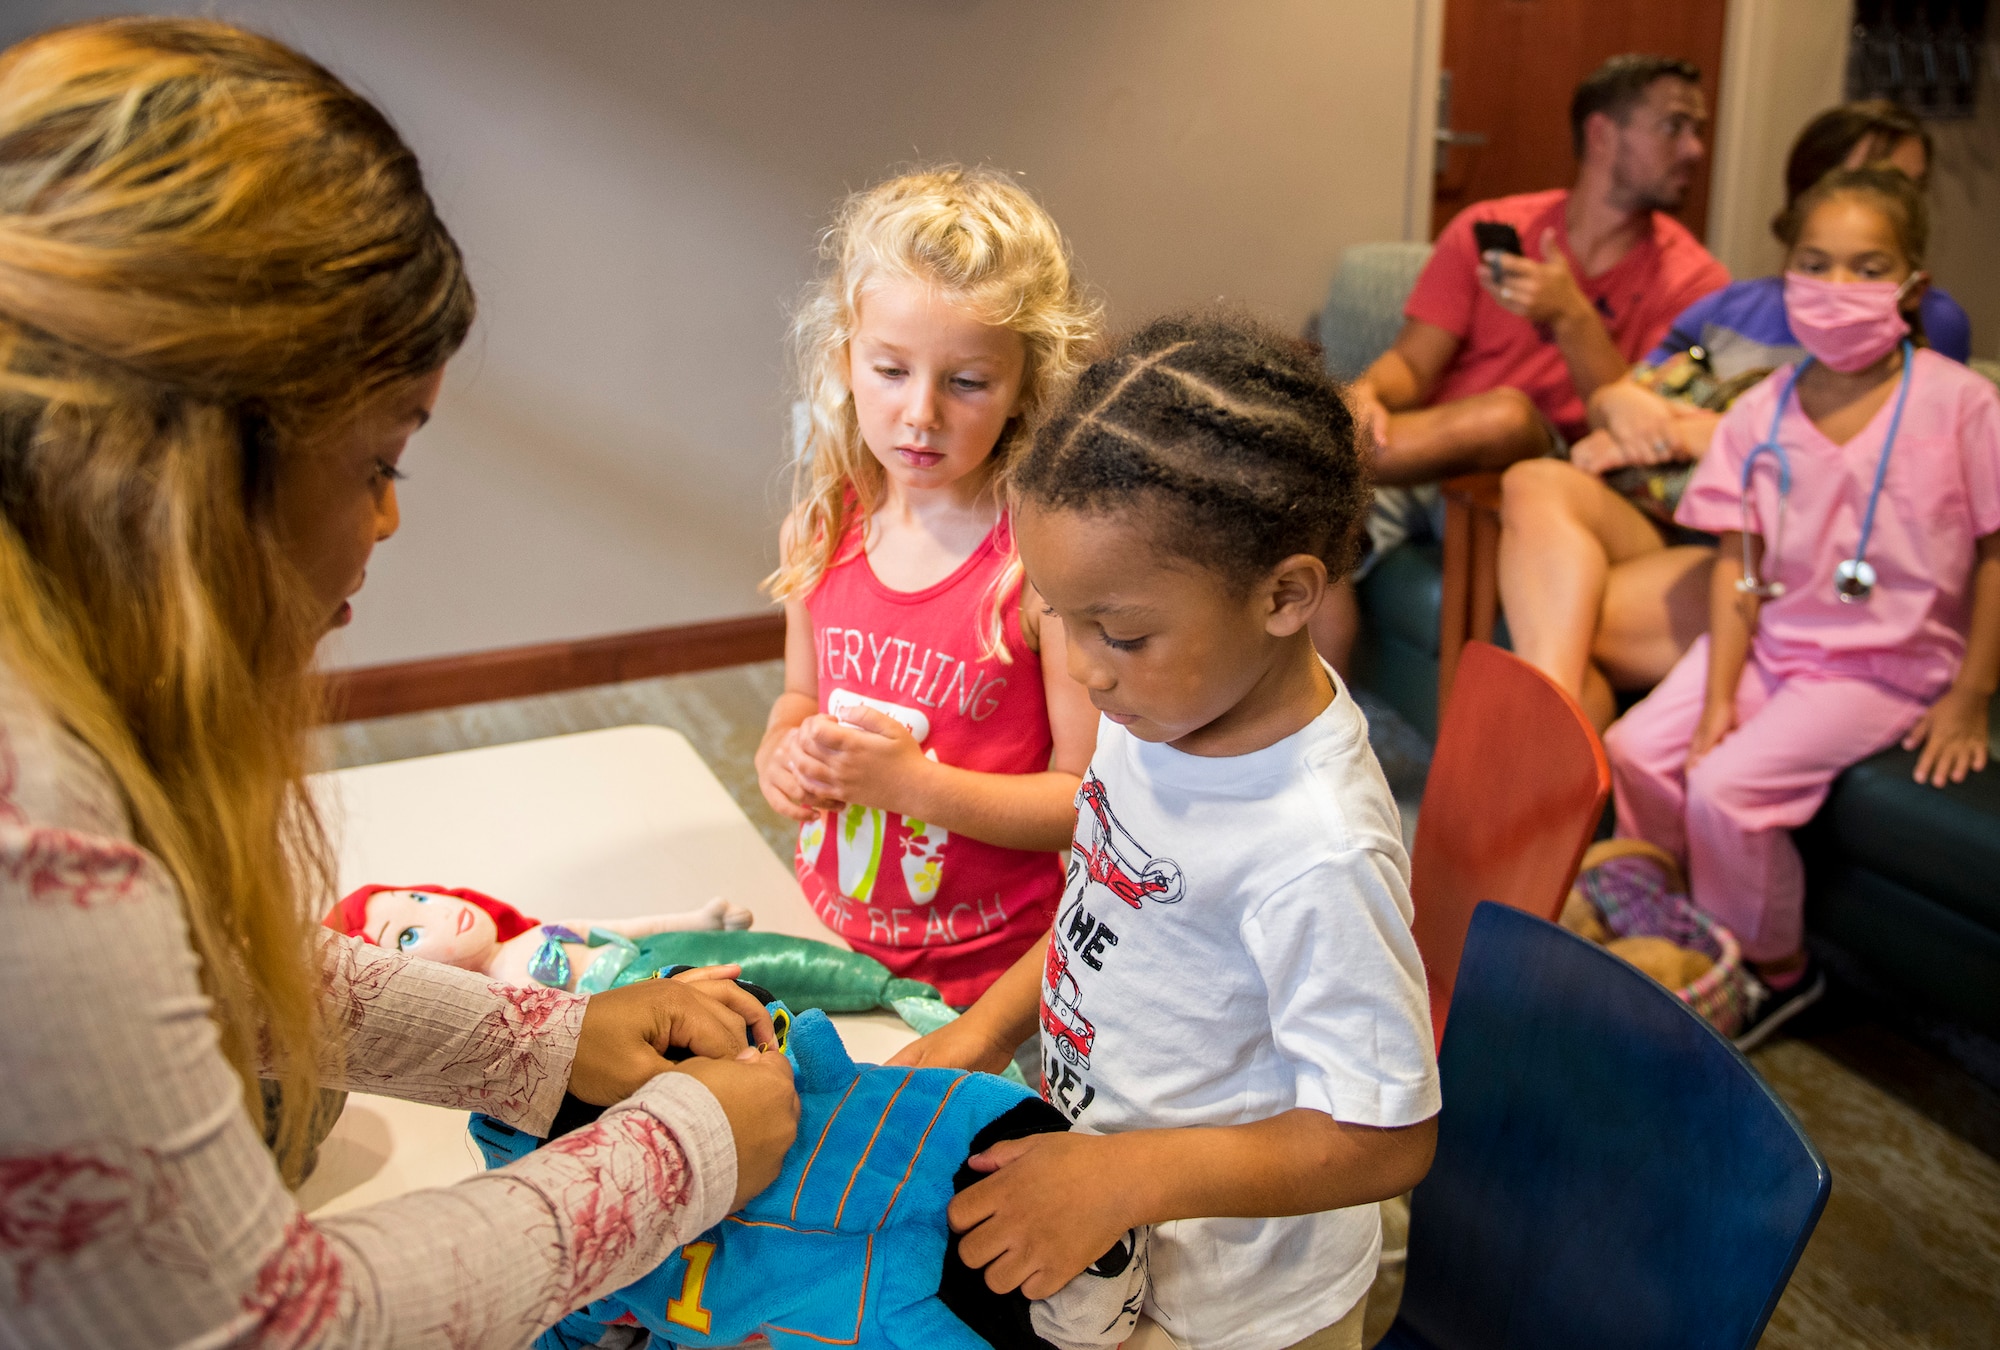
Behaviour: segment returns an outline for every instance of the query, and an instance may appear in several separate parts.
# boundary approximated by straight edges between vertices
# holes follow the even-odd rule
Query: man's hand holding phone
[[[1528,321],[1555,329],[1576,317],[1594,315],[1593,309],[1577,284],[1553,228],[1544,231],[1540,244],[1543,261],[1522,257],[1518,232],[1510,225],[1480,222],[1474,224],[1475,241],[1480,250],[1479,282],[1497,304]]]

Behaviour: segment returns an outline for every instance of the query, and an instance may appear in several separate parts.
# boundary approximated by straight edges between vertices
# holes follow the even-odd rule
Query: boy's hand
[[[981,1033],[963,1016],[903,1047],[887,1061],[891,1066],[956,1068],[997,1074],[1003,1072],[1012,1057],[1012,1051],[995,1043],[993,1039]]]
[[[1128,1209],[1130,1178],[1121,1176],[1107,1155],[1113,1144],[1106,1137],[1071,1133],[1050,1133],[1002,1142],[968,1160],[972,1169],[992,1174],[954,1197],[947,1213],[952,1229],[963,1234],[959,1252],[968,1266],[984,1269],[987,1286],[1001,1294],[1018,1287],[1028,1299],[1048,1298],[1097,1260],[1136,1224]]]
[[[904,811],[910,783],[932,765],[915,739],[901,723],[871,707],[856,707],[845,721],[820,714],[807,719],[798,730],[795,772],[803,789],[817,797],[857,803],[921,818],[923,813]]]
[[[1922,715],[1902,741],[1903,749],[1923,747],[1913,775],[1916,782],[1942,787],[1948,782],[1963,782],[1969,772],[1981,772],[1987,764],[1989,744],[1988,699],[1974,691],[1963,691],[1954,686]]]
[[[759,787],[768,803],[780,814],[803,823],[810,821],[823,810],[841,810],[844,802],[820,796],[806,789],[799,780],[795,767],[799,758],[799,728],[792,728],[786,732],[763,758],[758,771]]]
[[[1685,763],[1690,770],[1733,730],[1735,723],[1735,711],[1733,703],[1720,703],[1711,701],[1705,705],[1692,737]]]

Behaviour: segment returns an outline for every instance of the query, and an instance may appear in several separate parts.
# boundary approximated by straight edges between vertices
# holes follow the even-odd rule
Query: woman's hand
[[[1663,429],[1642,439],[1636,436],[1621,440],[1608,429],[1590,433],[1570,448],[1570,463],[1584,471],[1601,476],[1623,467],[1698,461],[1707,451],[1720,415],[1708,411],[1669,403],[1670,417]]]
[[[1573,444],[1570,449],[1569,460],[1573,467],[1590,474],[1601,476],[1634,463],[1622,446],[1608,431],[1598,430],[1590,433]]]
[[[1691,770],[1704,757],[1726,738],[1735,727],[1735,710],[1733,702],[1719,702],[1711,700],[1706,703],[1691,740],[1686,761],[1687,768]]]
[[[591,996],[587,1001],[567,1090],[588,1103],[607,1106],[624,1099],[652,1078],[672,1068],[662,1052],[678,1048],[706,1058],[733,1058],[747,1049],[753,1037],[759,1045],[775,1044],[775,1032],[767,1012],[728,980],[740,971],[738,967],[707,967],[693,980],[647,980]],[[728,979],[710,972],[729,972]]]
[[[673,982],[693,986],[701,993],[724,1004],[743,1019],[749,1041],[758,1047],[777,1045],[775,1025],[767,1008],[752,995],[734,982],[743,974],[740,964],[725,964],[691,968],[672,977]]]
[[[1688,457],[1679,451],[1676,423],[1676,404],[1626,378],[1598,389],[1591,402],[1592,420],[1616,443],[1620,466],[1659,463]]]
[[[970,1070],[997,1074],[1003,1072],[1014,1056],[1014,1047],[1005,1047],[978,1029],[976,1021],[966,1016],[961,1017],[906,1045],[889,1059],[889,1065],[912,1067],[940,1067]]]
[[[1913,776],[1915,781],[1938,787],[1964,781],[1968,773],[1985,769],[1989,751],[1989,724],[1988,699],[1975,691],[1954,686],[1923,714],[1902,741],[1904,750],[1922,748]]]
[[[821,714],[810,718],[799,728],[795,772],[801,787],[820,798],[858,804],[928,820],[923,810],[912,810],[911,787],[933,765],[909,731],[900,722],[865,704],[853,710],[844,721]]]
[[[740,1209],[775,1180],[796,1134],[800,1105],[789,1060],[783,1053],[745,1049],[735,1059],[691,1059],[673,1069],[697,1080],[715,1096],[730,1124],[737,1155],[737,1178],[731,1213]]]
[[[766,801],[779,814],[803,823],[810,822],[824,810],[839,810],[844,802],[822,797],[810,791],[800,782],[797,771],[800,730],[794,726],[774,736],[757,757],[758,783]]]

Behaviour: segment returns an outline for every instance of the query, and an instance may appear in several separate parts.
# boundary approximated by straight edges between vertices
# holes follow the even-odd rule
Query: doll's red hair
[[[323,919],[324,926],[373,945],[375,940],[366,930],[368,901],[376,894],[388,891],[408,891],[453,897],[474,905],[488,914],[496,924],[499,941],[504,942],[536,926],[539,921],[526,916],[510,905],[475,890],[425,885],[368,885],[359,888],[340,900]]]

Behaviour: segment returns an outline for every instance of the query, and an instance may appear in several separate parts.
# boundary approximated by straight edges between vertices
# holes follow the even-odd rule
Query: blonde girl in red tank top
[[[795,318],[794,337],[810,422],[796,471],[794,505],[781,534],[781,565],[766,584],[787,608],[786,680],[755,758],[761,788],[773,808],[801,823],[796,867],[806,895],[828,926],[900,975],[933,982],[953,1004],[967,1005],[1050,927],[1064,878],[1056,854],[1071,841],[1079,780],[1094,747],[1096,715],[1083,688],[1066,675],[1062,628],[1025,589],[1004,507],[1006,471],[1038,412],[1071,378],[1097,325],[1052,219],[1005,174],[950,166],[901,176],[849,198],[823,243],[826,272]]]

